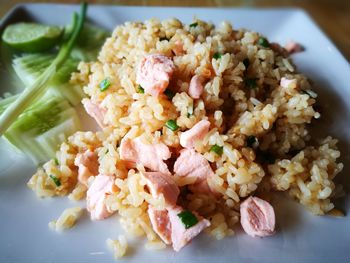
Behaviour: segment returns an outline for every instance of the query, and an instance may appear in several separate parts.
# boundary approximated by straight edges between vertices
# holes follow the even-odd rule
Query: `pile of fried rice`
[[[311,139],[308,129],[310,124],[315,125],[321,116],[315,107],[317,95],[305,76],[297,72],[286,50],[255,32],[233,28],[230,23],[224,22],[217,26],[200,20],[187,25],[176,19],[161,20],[152,19],[144,22],[129,22],[116,27],[111,37],[107,39],[96,61],[79,65],[79,72],[73,74],[72,81],[81,85],[87,97],[104,108],[103,129],[96,132],[88,131],[75,133],[60,146],[55,159],[48,161],[31,178],[28,185],[39,197],[67,196],[72,200],[84,200],[89,185],[93,184],[94,176],[89,177],[88,187],[78,181],[78,168],[75,163],[77,155],[88,150],[96,154],[98,162],[98,174],[113,175],[116,191],[106,197],[104,203],[110,213],[115,213],[128,236],[146,236],[146,248],[159,249],[166,247],[152,227],[147,211],[149,204],[158,209],[165,209],[164,198],[155,198],[146,186],[142,173],[149,170],[140,163],[131,168],[120,158],[120,145],[122,140],[140,137],[145,144],[163,143],[172,151],[172,159],[176,159],[181,149],[180,135],[202,120],[208,120],[211,127],[202,140],[195,142],[194,149],[208,161],[214,174],[206,180],[208,184],[218,194],[212,195],[189,190],[188,186],[193,184],[193,178],[179,176],[174,173],[171,162],[167,162],[168,168],[180,190],[179,201],[183,207],[210,221],[210,226],[203,231],[217,239],[234,234],[234,228],[240,223],[240,203],[251,196],[258,196],[268,201],[271,192],[285,191],[315,215],[324,215],[334,210],[333,199],[341,194],[341,186],[334,183],[334,177],[343,169],[343,164],[336,161],[340,156],[337,146],[337,140],[329,137],[318,140]],[[137,68],[141,60],[149,54],[162,54],[173,61],[175,69],[166,92],[158,97],[141,91],[136,79]],[[188,92],[191,79],[195,74],[205,78],[203,94],[197,99],[192,98]],[[121,241],[107,240],[110,246],[119,247],[119,257],[125,253],[126,239],[120,236]],[[178,128],[174,131],[165,124],[170,120],[175,121]],[[105,90],[101,91],[101,82],[108,79],[110,86]],[[65,213],[66,220],[60,220],[61,224],[71,223],[71,214]]]

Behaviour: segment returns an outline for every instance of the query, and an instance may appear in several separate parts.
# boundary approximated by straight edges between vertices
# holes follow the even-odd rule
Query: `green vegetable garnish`
[[[258,39],[258,43],[257,41],[258,45],[259,45],[263,47],[264,47],[268,48],[270,45],[267,39],[263,37],[261,37]]]
[[[172,90],[168,89],[167,88],[164,92],[165,95],[171,100],[175,95],[175,94]]]
[[[54,158],[54,161],[56,165],[59,165],[58,159],[56,158]]]
[[[137,92],[141,94],[144,94],[145,92],[141,85],[138,85]]]
[[[18,23],[7,26],[2,36],[2,40],[7,44],[12,47],[18,50],[26,52],[39,52],[47,50],[55,46],[60,40],[63,34],[63,28],[56,26],[51,26],[34,23]]]
[[[58,54],[53,61],[45,71],[37,78],[35,82],[24,90],[16,100],[3,113],[0,118],[0,135],[2,135],[11,125],[25,109],[29,107],[32,103],[43,95],[48,88],[47,84],[62,66],[68,57],[80,33],[84,23],[86,14],[86,10],[87,6],[85,2],[81,6],[81,11],[80,15],[74,12],[72,26],[72,30],[67,39],[63,43],[60,49]]]
[[[100,89],[101,92],[102,90],[102,92],[107,90],[110,86],[111,84],[109,79],[107,78],[105,78],[105,79],[101,81],[99,85]]]
[[[191,28],[193,28],[198,26],[198,22],[193,22],[195,23],[192,23],[188,26]]]
[[[176,122],[175,120],[168,120],[165,124],[166,127],[173,131],[176,131],[179,127]]]
[[[176,215],[178,216],[185,227],[186,229],[190,228],[198,223],[198,220],[196,216],[191,212],[187,210],[185,210]]]
[[[245,78],[244,81],[246,86],[250,89],[255,89],[257,86],[256,80],[258,79],[255,78]]]
[[[250,64],[250,62],[248,58],[245,58],[243,61],[243,63],[246,69],[248,69],[248,68]]]
[[[222,54],[217,52],[213,54],[213,58],[216,59],[220,59],[222,56]]]
[[[251,148],[252,148],[254,144],[257,140],[255,136],[248,136],[246,142],[247,142],[247,146]]]
[[[49,176],[53,181],[57,187],[61,186],[61,183],[59,179],[55,176],[50,174]]]
[[[210,151],[212,151],[216,153],[217,155],[221,156],[223,153],[223,146],[213,145],[210,149]]]

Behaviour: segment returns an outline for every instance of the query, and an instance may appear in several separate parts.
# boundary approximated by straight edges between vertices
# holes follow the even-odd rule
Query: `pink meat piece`
[[[149,204],[148,209],[148,213],[152,226],[152,227],[155,232],[167,245],[171,245],[171,225],[169,219],[167,210],[157,210]]]
[[[290,41],[286,43],[285,48],[289,54],[290,54],[296,53],[304,51],[304,47],[298,43],[294,41]]]
[[[210,222],[207,220],[199,216],[194,214],[198,218],[198,223],[191,227],[187,229],[185,227],[178,215],[180,213],[185,210],[181,207],[177,206],[168,210],[168,214],[171,225],[171,238],[173,249],[176,251],[178,251],[187,244],[195,237],[199,234],[206,228],[210,226]]]
[[[101,128],[103,128],[107,126],[104,122],[104,115],[106,114],[106,110],[97,104],[91,101],[90,99],[84,98],[82,101],[82,103],[86,111],[98,124]]]
[[[136,163],[140,163],[144,166],[154,171],[158,171],[166,174],[170,174],[167,165],[163,162],[171,157],[171,153],[166,145],[162,143],[152,144],[146,144],[142,142],[140,137],[134,139],[125,138],[121,141],[120,150],[120,158],[125,161]]]
[[[197,178],[197,182],[204,180],[211,176],[215,176],[207,160],[203,156],[192,149],[184,149],[180,151],[180,155],[177,159],[174,165],[174,172],[179,176],[186,176],[193,177]]]
[[[89,188],[87,192],[87,210],[90,212],[91,220],[101,220],[108,217],[113,214],[108,211],[105,202],[106,197],[114,192],[115,192],[114,177],[115,176],[99,175],[95,177],[93,182]]]
[[[241,224],[245,232],[249,235],[254,237],[257,236],[262,237],[269,236],[274,234],[275,224],[275,215],[273,207],[267,202],[257,197],[250,197],[244,201],[240,206],[241,220]]]
[[[183,43],[181,41],[177,40],[176,42],[175,40],[174,47],[172,50],[175,54],[177,56],[184,54],[184,52]]]
[[[288,88],[290,84],[291,85],[292,85],[296,87],[297,85],[297,80],[295,79],[288,79],[284,77],[282,77],[280,82],[280,86],[283,88]]]
[[[88,150],[83,153],[78,153],[75,159],[74,164],[79,167],[78,168],[78,181],[83,184],[87,186],[88,186],[87,182],[89,177],[92,176],[96,176],[98,173],[99,164],[98,161],[98,155],[93,152],[89,150]]]
[[[162,172],[143,172],[142,174],[143,176],[146,180],[147,185],[153,197],[158,198],[160,194],[163,194],[167,206],[172,206],[176,205],[177,199],[179,195],[180,191],[177,185],[170,175],[161,173]]]
[[[190,83],[188,91],[189,95],[194,99],[199,99],[202,94],[204,90],[204,86],[203,85],[204,79],[203,77],[198,75],[194,75],[191,80]]]
[[[172,60],[165,56],[160,54],[152,54],[148,55],[142,59],[137,70],[136,78],[136,82],[142,86],[146,93],[150,94],[153,96],[158,96],[163,93],[169,84],[170,79],[173,74],[175,70],[175,66]]]
[[[289,55],[288,51],[279,44],[277,43],[270,43],[270,48],[274,51],[278,53],[284,57],[287,57]]]
[[[206,120],[202,120],[197,123],[190,129],[180,135],[180,145],[186,148],[194,148],[195,142],[198,141],[202,140],[209,131],[210,123],[210,122]]]

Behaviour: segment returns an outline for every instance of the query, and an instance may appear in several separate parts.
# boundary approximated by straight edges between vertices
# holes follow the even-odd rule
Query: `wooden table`
[[[332,40],[348,60],[350,61],[350,0],[113,0],[90,0],[89,3],[122,5],[165,6],[189,6],[222,7],[298,7],[302,8],[308,12]],[[0,0],[0,16],[3,16],[10,8],[19,3],[28,2],[47,2],[78,3],[81,1],[75,0],[58,0],[54,1],[50,0],[43,1],[43,0],[32,1],[18,0]]]

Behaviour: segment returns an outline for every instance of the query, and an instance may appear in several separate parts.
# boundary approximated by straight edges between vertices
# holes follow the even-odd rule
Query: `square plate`
[[[332,43],[321,31],[304,11],[297,9],[240,9],[133,7],[103,6],[89,6],[88,17],[95,23],[111,30],[117,25],[130,20],[144,20],[154,17],[165,19],[174,16],[188,24],[194,15],[203,20],[209,20],[217,24],[223,20],[231,21],[236,29],[243,27],[265,34],[269,39],[283,44],[290,39],[300,42],[306,48],[305,52],[294,55],[293,59],[299,70],[315,82],[315,90],[319,93],[319,101],[322,106],[322,119],[317,126],[317,133],[324,136],[330,134],[340,139],[339,147],[342,152],[342,160],[346,168],[338,177],[349,191],[350,181],[344,177],[350,172],[347,164],[350,160],[350,104],[349,65]],[[38,200],[34,194],[26,187],[26,183],[35,170],[30,161],[7,146],[4,141],[0,139],[0,224],[1,228],[0,243],[0,262],[114,262],[112,254],[108,250],[105,243],[106,238],[116,238],[122,231],[115,216],[101,222],[91,222],[86,213],[75,228],[62,233],[57,233],[48,229],[48,222],[58,217],[65,208],[78,205],[65,198],[57,198]],[[275,207],[278,226],[276,236],[261,239],[248,237],[238,227],[235,236],[217,241],[203,234],[178,253],[173,252],[170,248],[160,251],[148,251],[143,248],[141,241],[131,241],[138,248],[130,249],[127,257],[122,261],[131,262],[224,262],[332,262],[335,258],[337,262],[349,262],[348,255],[350,240],[350,222],[349,218],[316,217],[307,212],[304,208],[282,195]],[[69,23],[72,12],[78,10],[78,6],[70,5],[28,4],[18,6],[2,19],[1,26],[2,30],[6,24],[19,21],[36,21],[49,24],[59,24],[64,25]],[[345,212],[350,212],[350,202],[348,194],[339,205]],[[8,90],[2,85],[0,94]],[[86,205],[81,201],[80,206]]]

